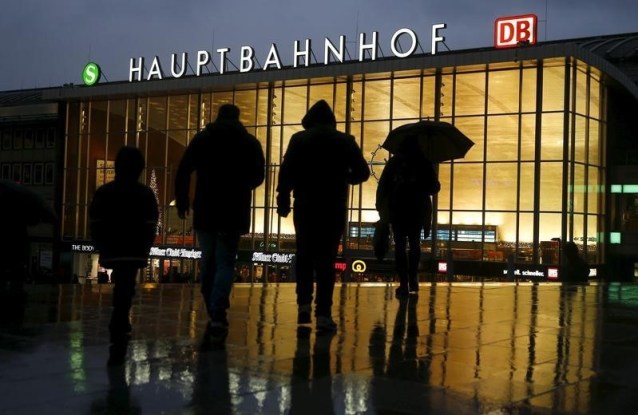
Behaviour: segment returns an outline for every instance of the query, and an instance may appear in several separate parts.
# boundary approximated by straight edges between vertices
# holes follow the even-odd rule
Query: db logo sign
[[[533,14],[499,18],[495,21],[494,34],[494,46],[497,48],[504,48],[515,47],[522,42],[526,42],[531,45],[536,43],[537,37],[537,16]]]

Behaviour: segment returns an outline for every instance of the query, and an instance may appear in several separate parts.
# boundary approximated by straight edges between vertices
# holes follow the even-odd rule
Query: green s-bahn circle
[[[83,81],[86,86],[91,86],[100,81],[101,75],[101,70],[98,64],[92,62],[88,62],[85,66],[82,73],[82,77]]]

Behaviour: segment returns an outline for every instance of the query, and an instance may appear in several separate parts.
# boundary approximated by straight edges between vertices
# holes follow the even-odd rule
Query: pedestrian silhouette
[[[400,284],[396,291],[396,296],[403,296],[411,292],[416,293],[418,289],[417,271],[421,253],[421,231],[428,237],[431,229],[432,213],[432,205],[431,196],[440,190],[440,185],[433,165],[420,150],[416,136],[411,136],[405,140],[402,146],[387,163],[380,177],[376,195],[376,208],[379,213],[381,222],[386,222],[391,224],[395,248],[395,267],[399,278]],[[409,243],[409,254],[405,251]]]
[[[113,307],[109,328],[112,341],[119,341],[121,337],[128,335],[132,330],[129,315],[135,293],[136,277],[139,269],[147,266],[149,252],[155,236],[155,231],[159,215],[157,201],[151,188],[137,181],[145,167],[144,157],[138,148],[124,146],[117,153],[114,165],[116,179],[103,185],[96,190],[89,209],[90,224],[92,237],[100,256],[99,261],[104,268],[112,269],[111,280],[114,284],[113,293]]]
[[[340,240],[345,227],[348,189],[349,185],[362,183],[369,178],[370,172],[362,153],[353,136],[336,130],[336,117],[327,102],[322,99],[313,105],[302,119],[304,130],[292,136],[281,165],[278,181],[277,213],[285,218],[291,210],[291,191],[294,198],[294,210],[293,219],[296,235],[296,287],[299,324],[309,324],[311,320],[311,305],[313,298],[313,281],[315,276],[317,288],[315,303],[316,324],[318,330],[337,330],[331,312],[335,278],[334,265]]]
[[[263,182],[265,173],[265,158],[260,142],[248,132],[239,119],[240,111],[235,105],[225,104],[220,107],[216,120],[194,136],[181,159],[177,172],[175,185],[176,203],[179,217],[185,219],[191,206],[189,197],[191,174],[195,171],[197,178],[193,206],[193,224],[202,253],[200,275],[202,296],[210,318],[208,329],[221,335],[228,329],[227,310],[230,306],[230,297],[240,236],[249,232],[251,220],[251,201],[252,191]]]
[[[560,277],[561,281],[569,283],[586,283],[588,280],[589,272],[589,268],[586,262],[579,254],[577,245],[571,241],[563,243],[563,248],[562,265],[560,269]]]

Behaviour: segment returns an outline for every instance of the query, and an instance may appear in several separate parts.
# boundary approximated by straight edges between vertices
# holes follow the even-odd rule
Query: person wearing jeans
[[[185,151],[177,170],[175,186],[176,204],[179,218],[185,219],[191,206],[189,194],[191,174],[195,173],[197,177],[193,204],[193,224],[202,252],[200,275],[202,296],[210,318],[209,329],[220,334],[228,329],[227,310],[230,306],[230,299],[234,269],[240,236],[249,232],[251,220],[251,205],[252,191],[263,182],[265,174],[265,158],[260,142],[248,132],[239,119],[240,111],[236,105],[225,104],[220,107],[216,120],[194,136]]]
[[[230,307],[229,298],[233,282],[233,275],[240,236],[238,232],[215,233],[204,230],[197,230],[197,237],[202,250],[201,267],[201,274],[206,277],[201,279],[201,292],[209,315],[214,316],[217,321],[221,321],[223,326],[227,323],[225,310]]]

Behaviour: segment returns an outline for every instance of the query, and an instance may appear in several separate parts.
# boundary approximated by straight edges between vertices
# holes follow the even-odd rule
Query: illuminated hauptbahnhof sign
[[[389,45],[393,56],[399,58],[405,58],[413,55],[421,45],[415,31],[407,28],[398,29],[392,36]],[[149,71],[144,75],[145,57],[130,58],[129,67],[129,82],[155,79],[160,80],[168,76],[158,56],[153,56]],[[323,44],[323,66],[332,63],[343,63],[346,55],[346,35],[340,35],[338,41],[334,43],[330,38],[325,38]],[[358,61],[366,60],[376,61],[379,47],[379,33],[375,31],[370,37],[365,33],[360,33],[358,43]],[[310,66],[312,56],[316,56],[312,47],[312,39],[305,39],[303,43],[297,40],[293,42],[292,48],[293,58],[293,67]],[[186,75],[186,70],[190,65],[188,52],[171,54],[169,75],[173,78],[180,78]],[[239,61],[239,72],[248,72],[254,70],[257,59],[254,48],[250,46],[242,46],[237,57]],[[277,45],[272,43],[261,69],[266,70],[275,68],[282,69],[282,59]],[[198,50],[196,54],[194,76],[201,76],[210,63],[214,62],[211,52],[207,50]],[[432,55],[437,54],[437,44],[444,42],[445,38],[439,34],[439,30],[445,29],[447,24],[441,23],[432,25],[430,50]],[[219,64],[218,74],[225,73],[231,50],[227,47],[215,49]],[[404,48],[402,41],[407,43]]]

